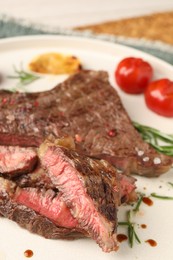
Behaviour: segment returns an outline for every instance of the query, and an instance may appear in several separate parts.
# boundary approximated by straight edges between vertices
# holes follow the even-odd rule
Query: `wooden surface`
[[[143,38],[151,40],[157,40],[173,45],[173,11],[169,12],[166,12],[143,16],[132,18],[124,19],[97,24],[88,26],[78,27],[76,28],[79,30],[84,30],[88,29],[96,33],[103,33],[129,37],[136,38]]]

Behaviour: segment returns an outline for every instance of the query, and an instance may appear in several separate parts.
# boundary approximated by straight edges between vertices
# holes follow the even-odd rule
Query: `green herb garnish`
[[[127,211],[127,221],[122,222],[118,222],[118,225],[123,226],[127,226],[128,241],[131,248],[133,247],[134,241],[135,239],[138,243],[142,243],[141,242],[135,230],[135,224],[136,223],[132,222],[132,215],[138,212],[142,202],[142,200],[144,196],[144,194],[140,193],[139,196],[138,200],[136,204],[132,210]]]
[[[130,209],[127,213],[127,221],[123,222],[118,222],[118,225],[127,226],[128,239],[130,247],[132,248],[134,244],[134,240],[135,240],[139,243],[141,243],[141,242],[136,232],[134,227],[135,225],[136,224],[132,222],[131,217],[132,219],[131,213],[132,215],[132,211]]]
[[[143,139],[154,147],[158,152],[171,156],[173,156],[173,134],[166,134],[154,128],[147,126],[139,124],[140,123],[133,122],[133,123],[135,127],[141,135]],[[163,142],[168,145],[163,145],[159,144],[161,140]]]
[[[139,197],[137,202],[133,210],[134,213],[135,211],[135,213],[139,211],[140,206],[142,202],[142,200],[144,196],[142,193]]]
[[[12,79],[18,79],[19,81],[16,87],[17,88],[22,87],[26,85],[30,84],[34,81],[39,79],[40,77],[33,74],[26,72],[22,67],[20,70],[18,69],[14,66],[13,65],[15,75],[11,75],[7,77],[9,78]]]
[[[169,182],[167,183],[173,187],[173,183],[171,182]]]
[[[173,197],[167,196],[165,196],[159,195],[155,193],[151,193],[150,195],[155,198],[166,200],[173,200]]]

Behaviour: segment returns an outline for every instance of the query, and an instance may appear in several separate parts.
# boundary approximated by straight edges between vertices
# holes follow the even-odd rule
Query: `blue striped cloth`
[[[13,37],[17,36],[32,35],[50,34],[59,35],[69,35],[93,38],[100,39],[117,43],[132,47],[153,55],[164,60],[173,65],[173,46],[162,43],[161,42],[149,41],[142,39],[132,39],[110,35],[100,35],[102,34],[96,35],[89,31],[79,32],[80,31],[71,30],[60,28],[55,29],[45,28],[42,26],[31,24],[33,25],[29,25],[25,22],[1,16],[0,21],[0,38]]]

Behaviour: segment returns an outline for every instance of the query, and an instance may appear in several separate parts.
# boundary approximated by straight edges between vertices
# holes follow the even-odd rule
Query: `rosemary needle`
[[[8,78],[14,79],[18,79],[19,81],[17,85],[17,87],[21,87],[27,85],[40,78],[40,77],[25,71],[25,70],[21,68],[19,71],[15,66],[13,66],[14,72],[16,74],[12,75],[9,75]]]
[[[138,131],[141,135],[143,139],[155,148],[158,152],[171,156],[173,156],[173,134],[166,134],[154,128],[148,126],[142,125],[136,122],[133,122],[134,126]],[[161,141],[167,144],[168,145],[162,145],[158,143]]]
[[[165,196],[159,195],[155,193],[151,193],[150,195],[155,198],[166,200],[173,200],[173,197],[167,196]]]
[[[141,243],[141,242],[135,230],[134,225],[134,224],[131,219],[132,219],[132,212],[130,209],[127,213],[127,221],[122,222],[118,222],[118,225],[125,226],[127,226],[128,239],[130,247],[132,248],[134,244],[134,240],[135,240],[139,243]]]
[[[172,188],[173,187],[173,183],[172,182],[168,182],[169,186],[170,184]]]
[[[142,202],[142,200],[144,196],[145,195],[140,195],[138,200],[133,210],[134,213],[135,211],[135,213],[139,211],[140,206]]]

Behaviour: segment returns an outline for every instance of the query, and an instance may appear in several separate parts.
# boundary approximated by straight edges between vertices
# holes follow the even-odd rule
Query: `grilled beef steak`
[[[38,158],[36,153],[33,148],[24,148],[16,146],[0,146],[0,174],[3,175],[8,175],[9,178],[13,178],[13,177],[24,173],[28,173],[32,171],[37,162],[37,160]]]
[[[48,176],[40,165],[38,165],[36,169],[32,172],[28,174],[24,174],[14,179],[15,183],[20,187],[22,188],[26,188],[30,187],[42,189],[43,188],[47,190],[50,189],[57,190],[55,186],[52,182],[49,176]],[[131,176],[127,176],[123,174],[119,173],[118,172],[118,176],[120,183],[120,187],[121,203],[130,203],[134,201],[136,201],[137,197],[135,190],[136,188],[135,183],[136,179]]]
[[[62,199],[70,210],[71,213],[78,222],[80,228],[85,230],[99,245],[105,252],[117,250],[116,230],[117,222],[117,209],[120,202],[120,184],[118,176],[114,167],[113,167],[105,161],[95,160],[91,159],[65,147],[58,146],[54,143],[44,142],[39,149],[39,156],[41,160],[41,164],[48,174],[56,188],[59,190],[62,195]]]
[[[152,176],[157,176],[169,170],[172,164],[172,158],[158,153],[148,144],[144,142],[139,134],[134,128],[130,119],[125,110],[115,89],[111,87],[108,81],[108,73],[101,71],[81,71],[60,84],[52,90],[41,93],[10,93],[3,91],[1,92],[0,113],[0,144],[31,146],[37,146],[47,135],[52,134],[57,137],[66,134],[70,135],[75,138],[77,142],[86,154],[100,158],[104,158],[116,166],[117,168],[141,175]]]
[[[19,191],[19,188],[17,188],[15,183],[9,180],[0,177],[0,214],[5,217],[18,223],[21,227],[25,228],[31,232],[45,237],[51,239],[74,239],[84,237],[84,235],[87,236],[87,233],[83,234],[83,231],[75,228],[67,228],[59,226],[48,218],[43,213],[42,215],[30,208],[20,203],[19,194],[26,191]],[[44,208],[44,198],[42,206],[46,211],[46,207]],[[23,197],[26,198],[26,196]]]
[[[116,238],[117,213],[118,207],[121,203],[136,199],[135,186],[135,180],[132,176],[127,176],[117,173],[116,169],[106,161],[97,159],[92,159],[75,151],[75,147],[72,138],[67,137],[62,139],[54,140],[54,142],[46,141],[41,146],[39,150],[41,160],[41,164],[35,150],[28,148],[20,148],[27,153],[33,150],[38,161],[33,171],[26,174],[25,170],[19,175],[12,174],[10,181],[8,174],[4,174],[0,179],[0,214],[16,222],[21,226],[33,232],[48,238],[56,238],[71,239],[89,236],[96,240],[103,250],[107,252],[118,249]],[[19,147],[13,146],[13,157],[18,156]],[[24,157],[23,165],[27,163],[28,158]],[[12,151],[8,147],[4,148],[6,152]],[[56,165],[51,165],[54,160]],[[42,168],[42,164],[45,169]]]
[[[54,223],[59,226],[65,227],[68,228],[74,228],[78,226],[77,222],[72,216],[69,210],[64,202],[62,198],[62,195],[59,191],[58,193],[52,190],[39,190],[35,188],[23,188],[25,189],[18,188],[15,193],[13,200],[18,203],[26,206],[34,210],[40,214],[48,218]]]
[[[48,172],[48,176],[38,163],[36,168],[33,172],[19,176],[12,176],[14,181],[0,177],[0,214],[16,222],[21,226],[33,232],[48,238],[55,238],[72,239],[86,236],[90,236],[95,239],[102,249],[106,252],[118,249],[116,238],[117,210],[122,201],[127,201],[128,196],[133,194],[135,187],[134,182],[134,178],[121,175],[117,173],[114,167],[104,160],[92,159],[78,153],[74,150],[52,143],[45,142],[39,149],[42,164]],[[55,166],[51,162],[56,162]],[[31,148],[25,148],[26,151]],[[5,174],[4,177],[9,177]]]
[[[72,76],[52,90],[41,93],[9,93],[5,91],[1,91],[0,115],[0,214],[16,222],[21,226],[33,232],[49,238],[65,238],[69,239],[86,236],[93,238],[105,252],[116,251],[118,248],[116,236],[117,218],[117,210],[120,204],[136,198],[134,178],[118,173],[113,165],[122,170],[148,176],[156,176],[168,170],[172,164],[172,158],[160,154],[142,140],[140,136],[133,126],[115,90],[109,85],[107,72],[83,71]],[[74,150],[75,145],[69,137],[70,134],[75,140],[77,151]],[[41,144],[48,135],[50,139]],[[40,146],[38,156],[36,147]],[[62,138],[55,141],[58,136]]]

